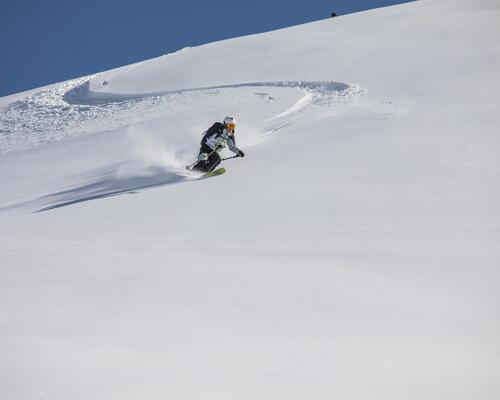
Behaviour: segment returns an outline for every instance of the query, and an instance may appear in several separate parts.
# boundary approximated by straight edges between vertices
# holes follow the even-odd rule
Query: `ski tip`
[[[222,167],[213,171],[211,172],[215,175],[219,175],[222,174],[226,172],[225,168]]]

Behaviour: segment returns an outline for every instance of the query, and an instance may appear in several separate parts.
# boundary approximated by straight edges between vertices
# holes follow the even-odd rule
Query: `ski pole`
[[[231,159],[235,158],[240,157],[239,155],[235,155],[235,156],[224,158],[220,161],[222,161]]]

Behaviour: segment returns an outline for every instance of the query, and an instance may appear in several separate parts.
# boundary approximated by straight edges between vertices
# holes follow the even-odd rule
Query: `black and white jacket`
[[[238,154],[240,151],[236,146],[236,142],[234,133],[230,136],[223,123],[216,122],[205,132],[201,143],[202,147],[204,145],[208,146],[211,150],[217,150],[221,149],[227,145],[230,150],[234,153]]]

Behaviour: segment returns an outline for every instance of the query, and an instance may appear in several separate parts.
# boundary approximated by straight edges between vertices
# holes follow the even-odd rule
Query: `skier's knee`
[[[200,153],[198,156],[198,161],[201,162],[206,162],[208,159],[208,154],[206,153]]]

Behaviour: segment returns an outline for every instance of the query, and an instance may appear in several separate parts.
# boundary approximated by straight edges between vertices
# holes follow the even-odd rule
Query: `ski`
[[[221,167],[213,171],[203,174],[199,179],[202,179],[217,176],[224,174],[226,172],[225,168]]]

